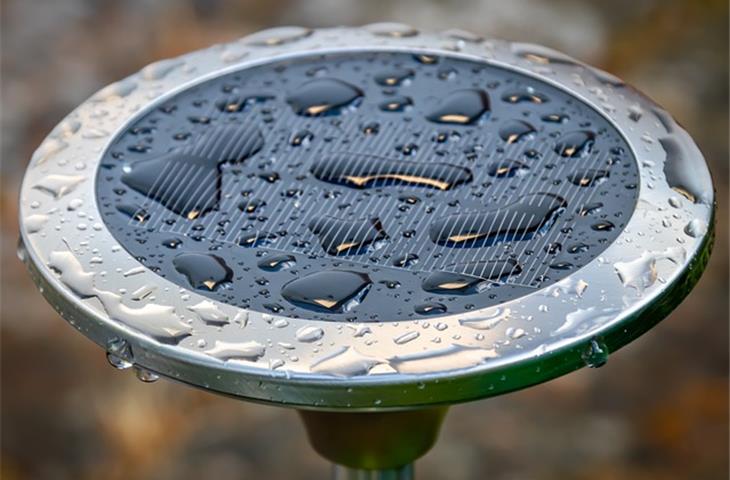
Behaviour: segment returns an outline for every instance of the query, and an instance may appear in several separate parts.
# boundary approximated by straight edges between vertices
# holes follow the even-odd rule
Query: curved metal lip
[[[713,230],[714,194],[705,161],[685,131],[646,97],[604,73],[542,47],[498,41],[466,40],[447,33],[406,36],[377,36],[371,27],[315,30],[295,40],[272,46],[249,46],[246,39],[276,37],[282,29],[267,31],[231,43],[156,63],[94,95],[66,118],[39,147],[25,176],[21,191],[20,228],[26,263],[48,301],[80,331],[107,349],[110,341],[124,339],[137,365],[189,384],[236,397],[303,408],[366,410],[397,409],[463,401],[495,395],[545,381],[583,366],[597,350],[614,351],[652,326],[675,307],[698,279],[710,251]],[[231,307],[184,290],[147,270],[128,275],[141,265],[119,246],[99,218],[92,172],[77,162],[80,157],[94,168],[111,141],[137,117],[193,85],[239,69],[300,56],[356,51],[398,51],[463,58],[510,69],[563,89],[603,115],[625,137],[640,166],[639,202],[620,237],[599,257],[560,283],[496,307],[476,312],[392,323],[343,324],[286,318]],[[176,315],[187,316],[193,334],[176,345],[164,344],[120,318],[113,319],[96,298],[81,299],[48,263],[51,252],[70,252],[82,273],[92,274],[94,288],[116,293],[129,309],[153,303],[173,307]],[[670,188],[662,172],[667,155],[659,139],[672,139],[691,166],[702,188],[702,202],[692,203]],[[251,361],[221,360],[204,352],[221,340],[258,343],[265,351]],[[231,324],[212,328],[187,310],[205,299],[230,318],[241,313],[249,315],[245,329]],[[649,264],[648,277],[624,284],[617,272],[617,264]],[[49,174],[79,180],[65,192],[52,195],[37,186],[49,183]],[[297,342],[295,332],[304,326],[322,329],[322,341]],[[499,318],[505,318],[491,329],[477,330],[464,325],[484,317]],[[143,286],[154,287],[154,300],[131,301],[132,292]],[[418,332],[417,338],[399,346],[393,338],[407,332]],[[581,321],[561,330],[570,314]],[[686,233],[694,219],[693,236]]]

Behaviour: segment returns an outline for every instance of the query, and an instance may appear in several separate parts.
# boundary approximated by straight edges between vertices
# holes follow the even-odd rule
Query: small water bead
[[[294,267],[296,263],[296,259],[293,255],[285,254],[278,255],[269,256],[258,262],[258,267],[263,270],[274,272],[288,269]]]
[[[392,265],[397,267],[406,268],[414,265],[418,263],[419,259],[418,255],[412,253],[408,253],[399,256],[392,260]]]
[[[380,110],[387,112],[403,112],[410,108],[413,104],[413,100],[409,97],[403,96],[396,96],[388,99],[380,103],[379,106]]]
[[[594,368],[599,368],[607,363],[609,354],[607,347],[605,344],[594,339],[590,341],[589,345],[584,351],[581,356],[587,367]]]
[[[510,177],[524,173],[529,170],[529,166],[516,160],[506,159],[491,162],[488,166],[488,175],[499,178]]]
[[[436,302],[431,302],[429,303],[420,304],[414,307],[415,314],[424,315],[434,315],[443,314],[447,312],[447,308],[444,304]]]
[[[108,361],[113,367],[121,370],[131,368],[133,365],[133,357],[131,347],[127,341],[122,339],[111,339],[107,345],[107,352],[106,357]]]
[[[365,125],[362,130],[365,135],[374,135],[378,133],[380,129],[380,125],[376,122],[372,122]]]
[[[142,224],[150,219],[150,214],[143,208],[137,205],[127,204],[118,204],[116,207],[119,212],[127,216],[137,224]]]
[[[270,232],[262,231],[256,231],[256,232],[244,234],[238,238],[237,243],[240,246],[248,248],[253,248],[261,245],[265,245],[270,243],[278,238],[276,234]]]
[[[499,129],[500,138],[509,144],[515,143],[525,138],[536,131],[534,127],[526,121],[520,120],[510,120]]]
[[[287,101],[296,114],[311,117],[316,116],[337,115],[343,112],[346,108],[358,105],[363,96],[363,92],[358,88],[341,80],[330,78],[319,78],[300,85],[293,93],[288,96]]]
[[[413,78],[415,74],[414,70],[401,68],[402,69],[396,69],[380,73],[375,75],[374,79],[376,83],[382,86],[391,87],[399,86]]]
[[[437,109],[427,115],[427,119],[433,122],[441,123],[466,125],[474,123],[489,111],[490,106],[488,93],[483,90],[479,89],[462,89],[449,94],[441,103]]]
[[[367,248],[379,248],[380,244],[389,238],[378,218],[367,218],[349,221],[330,217],[324,217],[310,221],[309,230],[319,238],[320,245],[329,255],[342,255],[363,253]]]
[[[365,25],[363,28],[374,35],[399,38],[410,37],[414,36],[418,34],[418,30],[408,25],[395,22],[381,22]]]
[[[581,216],[586,216],[595,214],[600,212],[605,205],[601,202],[592,202],[582,205],[577,213]]]
[[[585,187],[593,186],[603,181],[609,177],[609,171],[602,169],[580,169],[573,172],[568,176],[568,180],[576,186]]]
[[[615,225],[611,222],[607,220],[603,220],[595,223],[591,225],[591,229],[595,231],[602,231],[600,232],[608,231],[612,231],[615,227]]]
[[[168,238],[170,239],[163,240],[162,245],[170,249],[177,249],[183,243],[181,239],[175,238]]]
[[[697,219],[693,219],[685,226],[684,231],[687,235],[694,238],[699,237],[705,234],[707,230],[707,224],[703,220]]]
[[[434,65],[439,63],[439,57],[435,55],[425,54],[414,54],[412,58],[418,62],[425,65]]]
[[[308,343],[315,342],[321,339],[324,335],[324,331],[318,327],[306,326],[297,330],[296,337],[298,341]]]
[[[152,383],[156,381],[160,378],[158,374],[139,366],[135,366],[134,368],[137,379],[145,383]]]
[[[584,156],[591,151],[595,140],[595,134],[592,132],[583,130],[581,131],[575,131],[567,133],[560,137],[554,149],[557,154],[563,157],[580,157]]]
[[[302,146],[308,146],[314,138],[314,134],[308,130],[301,130],[293,135],[290,141],[290,145],[297,147]]]
[[[255,46],[278,46],[284,44],[289,43],[303,39],[312,35],[313,30],[305,27],[293,26],[281,26],[260,31],[246,37],[242,40],[247,44]]]
[[[568,115],[559,113],[554,113],[550,114],[542,115],[541,120],[549,123],[556,123],[560,124],[564,123],[569,119]]]
[[[510,91],[502,96],[502,100],[511,104],[516,104],[525,102],[528,103],[541,104],[547,102],[548,98],[544,95],[535,91],[535,90],[529,87],[523,89]]]
[[[414,340],[420,336],[420,333],[416,331],[410,331],[397,336],[393,340],[395,344],[401,345],[405,344]]]
[[[252,198],[254,199],[245,200],[239,203],[238,207],[240,211],[250,214],[255,214],[258,210],[266,205],[266,201],[259,199]]]

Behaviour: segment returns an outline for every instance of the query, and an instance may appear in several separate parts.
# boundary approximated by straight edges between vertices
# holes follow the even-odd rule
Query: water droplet
[[[404,112],[413,105],[413,100],[409,97],[395,96],[379,104],[380,110],[387,112]]]
[[[133,366],[133,357],[131,347],[125,339],[111,339],[107,344],[107,352],[106,356],[109,363],[115,368],[120,370],[127,369]]]
[[[394,343],[401,345],[405,344],[419,337],[419,332],[415,331],[410,331],[399,335],[393,339]]]
[[[296,335],[297,340],[301,342],[309,343],[317,341],[321,339],[324,335],[324,331],[318,327],[306,326],[297,330]]]
[[[265,346],[255,341],[231,342],[216,340],[213,347],[206,351],[207,354],[225,361],[230,360],[237,360],[256,361],[265,354]]]
[[[491,309],[476,317],[471,317],[459,320],[460,324],[466,327],[479,330],[490,330],[502,322],[510,317],[511,311],[507,308],[496,307]]]
[[[263,137],[259,131],[245,126],[223,126],[212,130],[188,150],[174,151],[150,160],[143,160],[131,163],[122,176],[122,182],[131,188],[160,203],[170,210],[191,220],[199,217],[218,206],[221,196],[221,171],[219,165],[226,162],[239,163],[257,153],[263,147]],[[238,138],[238,142],[231,142],[230,138]],[[184,184],[181,188],[180,178],[184,179]],[[173,176],[170,172],[179,172]]]
[[[508,103],[515,104],[526,102],[528,103],[541,104],[547,102],[548,98],[543,94],[535,92],[532,88],[529,87],[524,89],[510,91],[502,96],[502,100]]]
[[[377,249],[388,237],[378,218],[371,218],[348,221],[330,217],[322,217],[309,223],[309,228],[318,238],[323,249],[330,255],[338,255],[359,254],[370,249]]]
[[[614,263],[614,268],[624,286],[635,288],[638,292],[642,292],[654,284],[658,275],[656,267],[657,261],[666,259],[676,264],[680,264],[687,255],[683,247],[671,247],[666,250],[661,252],[646,252],[636,259],[631,261]]]
[[[35,185],[34,184],[33,188],[49,194],[57,199],[73,191],[79,184],[85,180],[85,177],[73,175],[62,175],[52,174],[45,177]]]
[[[326,374],[341,377],[350,377],[363,375],[367,375],[374,366],[385,363],[385,361],[380,359],[364,355],[359,352],[354,348],[345,346],[326,356],[315,361],[311,366],[311,371],[314,373]]]
[[[598,368],[606,364],[608,360],[608,350],[606,345],[594,339],[590,341],[589,345],[584,351],[581,356],[586,365],[591,368]]]
[[[160,378],[157,374],[144,368],[139,366],[135,366],[134,368],[137,379],[145,383],[152,383],[156,381]]]
[[[602,182],[609,177],[609,171],[601,169],[580,169],[573,172],[568,176],[568,180],[575,185],[582,187],[588,187],[593,186]]]
[[[437,371],[441,372],[451,370],[458,370],[473,367],[484,362],[484,361],[498,356],[495,350],[469,347],[458,345],[450,345],[449,347],[437,350],[433,350],[406,355],[393,357],[390,361],[390,365],[398,372],[402,374],[418,374],[431,373]]]
[[[393,22],[381,22],[365,25],[363,28],[373,34],[379,36],[395,37],[396,38],[411,37],[417,35],[418,31],[414,28],[405,24]]]
[[[188,307],[188,310],[193,312],[204,322],[209,325],[222,326],[229,323],[229,318],[227,314],[222,311],[212,302],[208,300],[203,300],[197,304]]]
[[[263,270],[273,272],[288,269],[293,267],[296,263],[296,259],[294,256],[287,254],[277,255],[269,256],[258,262],[258,267]]]
[[[40,214],[34,214],[28,216],[23,219],[23,224],[28,234],[32,234],[41,231],[49,219],[48,215]]]
[[[492,245],[499,242],[529,240],[535,235],[549,230],[558,214],[564,210],[567,205],[566,201],[557,195],[545,193],[524,196],[516,202],[501,208],[486,211],[455,214],[441,218],[432,223],[429,229],[430,238],[434,243],[455,247],[479,247],[485,245]],[[520,218],[525,219],[514,226],[508,219]]]
[[[375,75],[375,82],[382,86],[391,87],[399,86],[414,77],[414,71],[410,69],[403,69],[402,68],[388,71]]]
[[[526,173],[530,166],[516,160],[506,159],[491,162],[488,167],[488,175],[499,178],[507,178]]]
[[[247,44],[255,46],[276,46],[296,41],[310,36],[313,32],[311,29],[297,26],[281,26],[260,31],[246,37],[242,40]]]
[[[687,235],[694,238],[699,237],[705,234],[707,230],[707,224],[703,220],[697,219],[693,219],[685,226],[684,231]]]
[[[499,129],[500,138],[509,144],[515,143],[523,139],[536,131],[532,125],[522,120],[510,120]]]
[[[563,157],[581,157],[590,152],[593,146],[595,138],[595,133],[588,131],[574,131],[565,134],[557,141],[555,148],[555,152]]]
[[[379,159],[375,162],[371,156],[361,155],[352,157],[334,157],[315,163],[312,169],[313,175],[318,179],[329,183],[345,185],[354,188],[369,188],[404,184],[432,188],[440,190],[448,190],[471,181],[473,177],[471,170],[458,166],[444,163],[427,163]]]
[[[419,258],[416,254],[410,253],[400,255],[393,260],[392,263],[395,267],[407,268],[414,265],[418,262]]]
[[[436,302],[430,302],[426,303],[420,304],[414,307],[414,312],[420,315],[434,315],[443,314],[447,312],[447,307],[443,304]]]
[[[455,91],[447,96],[436,110],[430,113],[426,118],[432,122],[454,124],[472,124],[489,111],[489,97],[485,91],[478,89],[465,89]]]
[[[320,116],[340,114],[345,108],[357,106],[362,98],[363,92],[356,87],[343,81],[330,78],[319,78],[300,85],[287,99],[295,113],[304,116]]]
[[[67,148],[68,144],[60,139],[50,138],[43,141],[43,142],[35,151],[32,156],[31,161],[31,165],[42,165],[49,159],[54,156],[59,152]]]
[[[351,310],[363,301],[371,286],[371,280],[367,274],[350,271],[332,270],[318,272],[299,278],[288,283],[282,288],[281,295],[289,302],[302,308],[329,313],[343,313]]]
[[[233,272],[228,266],[222,258],[212,254],[184,253],[177,256],[173,260],[173,264],[176,270],[185,276],[192,287],[198,289],[212,291],[219,287],[222,284],[232,281]]]
[[[290,141],[290,145],[297,147],[300,146],[308,146],[314,138],[314,134],[308,130],[303,130],[294,134]]]
[[[149,64],[140,71],[142,78],[146,80],[159,80],[165,77],[175,69],[183,65],[184,62],[180,59],[175,58],[171,59],[165,59]]]

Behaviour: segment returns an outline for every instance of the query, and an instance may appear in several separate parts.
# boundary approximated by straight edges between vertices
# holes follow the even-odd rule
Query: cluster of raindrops
[[[398,53],[363,53],[288,60],[229,74],[177,95],[142,117],[115,140],[99,168],[98,200],[106,223],[124,247],[151,270],[179,284],[226,303],[276,314],[328,320],[366,321],[428,317],[477,309],[515,298],[559,280],[597,256],[621,230],[636,199],[637,168],[622,138],[599,114],[555,88],[505,70],[447,57]],[[74,186],[75,178],[50,178],[35,187],[57,195]],[[273,41],[248,37],[249,44],[266,45],[310,33],[299,29]],[[172,63],[149,67],[149,75],[179,67]]]

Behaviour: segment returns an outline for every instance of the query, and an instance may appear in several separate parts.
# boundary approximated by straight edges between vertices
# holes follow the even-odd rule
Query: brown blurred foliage
[[[489,36],[546,44],[620,75],[666,107],[694,136],[710,163],[718,191],[719,209],[716,249],[707,272],[692,295],[656,329],[611,357],[607,367],[582,371],[521,392],[453,408],[437,446],[416,465],[421,479],[434,479],[725,479],[728,474],[728,5],[726,0],[617,0],[611,1],[547,0],[385,1],[328,0],[256,2],[252,0],[105,0],[5,0],[0,3],[0,29],[2,44],[2,168],[0,200],[2,255],[2,478],[6,480],[47,479],[163,479],[322,478],[329,467],[311,450],[293,411],[230,400],[164,381],[148,386],[107,366],[102,351],[67,326],[40,297],[15,255],[17,192],[22,173],[35,146],[66,113],[100,87],[159,59],[235,38],[274,24],[355,25],[383,19],[403,21],[424,29],[464,28]]]

